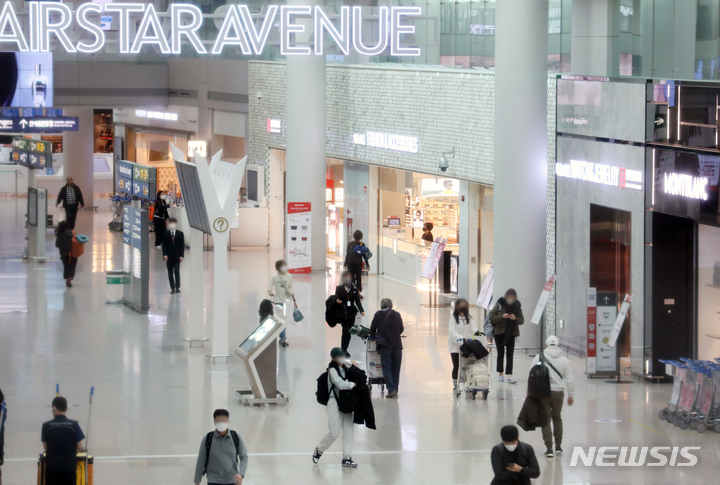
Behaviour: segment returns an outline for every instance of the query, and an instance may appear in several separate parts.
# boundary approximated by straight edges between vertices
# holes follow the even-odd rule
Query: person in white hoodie
[[[542,399],[541,404],[549,418],[546,425],[542,427],[542,434],[547,450],[544,455],[551,459],[555,454],[559,455],[563,452],[562,447],[563,427],[561,413],[565,397],[563,392],[567,389],[568,394],[567,401],[568,406],[572,406],[574,402],[574,382],[569,360],[563,353],[559,345],[559,339],[555,336],[551,336],[546,339],[546,348],[544,353],[537,355],[531,365],[539,364],[541,355],[543,356],[543,364],[548,367],[551,395]],[[555,449],[553,452],[553,433],[555,441]],[[553,430],[552,431],[550,421],[552,421]]]
[[[469,303],[463,299],[458,299],[455,303],[455,309],[449,320],[449,351],[451,356],[453,367],[452,373],[453,387],[453,393],[456,392],[458,379],[460,346],[463,340],[472,338],[474,334],[478,332],[477,326],[469,313]]]

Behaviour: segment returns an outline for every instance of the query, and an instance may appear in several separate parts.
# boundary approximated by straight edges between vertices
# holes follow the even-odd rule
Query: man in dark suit
[[[84,207],[84,201],[82,193],[79,187],[73,183],[73,177],[67,177],[66,181],[67,183],[60,190],[56,203],[58,207],[62,204],[66,213],[66,219],[72,231],[75,227],[76,219],[79,206],[80,207]]]
[[[171,294],[180,293],[180,264],[184,259],[184,252],[185,248],[184,235],[182,231],[177,230],[177,220],[171,217],[168,221],[167,230],[163,233],[162,246],[163,257],[167,265],[168,275],[171,288]]]

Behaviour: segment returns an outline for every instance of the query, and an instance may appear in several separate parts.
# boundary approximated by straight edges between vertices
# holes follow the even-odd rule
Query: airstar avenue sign
[[[221,54],[226,46],[238,46],[244,55],[258,55],[262,53],[273,25],[279,23],[281,55],[324,55],[324,33],[331,38],[341,52],[347,56],[352,48],[361,55],[379,55],[389,48],[392,56],[420,56],[420,48],[401,45],[401,36],[414,34],[415,27],[406,23],[409,17],[421,15],[421,8],[416,6],[378,7],[377,23],[378,39],[373,45],[364,45],[362,35],[363,18],[362,7],[341,6],[338,13],[327,13],[324,7],[269,5],[263,18],[251,14],[247,5],[228,4],[221,15],[203,15],[199,8],[191,3],[171,4],[167,12],[158,13],[152,3],[83,3],[73,12],[68,5],[58,2],[26,2],[28,21],[22,23],[14,9],[14,2],[5,1],[0,14],[0,51],[14,46],[18,51],[49,52],[51,39],[56,41],[69,53],[95,53],[104,48],[106,42],[105,33],[100,25],[101,14],[113,16],[113,24],[118,25],[118,41],[120,54],[138,54],[143,46],[153,46],[164,54],[180,54],[182,43],[191,44],[197,54]],[[201,40],[198,34],[206,18],[220,21],[218,36],[213,40]],[[314,37],[304,44],[295,41],[295,37],[309,36],[311,27]],[[20,25],[29,25],[25,32]]]

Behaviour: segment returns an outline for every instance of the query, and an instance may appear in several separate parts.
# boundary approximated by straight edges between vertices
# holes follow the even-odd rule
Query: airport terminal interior
[[[0,5],[0,485],[516,484],[715,484],[720,446],[720,5],[714,0],[486,0],[447,2],[296,0],[241,3],[218,1],[60,2],[19,0]]]

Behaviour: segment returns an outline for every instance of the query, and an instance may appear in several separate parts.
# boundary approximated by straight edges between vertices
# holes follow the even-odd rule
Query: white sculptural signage
[[[229,4],[220,18],[216,14],[205,15],[193,4],[171,4],[167,12],[157,12],[152,3],[83,3],[73,12],[67,4],[56,2],[28,2],[29,28],[25,32],[11,2],[6,1],[0,13],[0,50],[7,44],[14,44],[19,51],[45,52],[50,50],[50,42],[52,37],[69,53],[96,53],[105,47],[108,16],[114,17],[110,24],[117,23],[119,52],[123,54],[138,54],[144,45],[155,46],[162,54],[180,54],[182,43],[190,44],[197,54],[221,54],[225,46],[238,46],[244,55],[262,54],[272,27],[279,23],[281,55],[324,55],[324,33],[332,38],[343,55],[348,55],[352,49],[363,55],[379,55],[389,49],[392,56],[420,56],[420,47],[401,46],[401,36],[415,33],[415,26],[403,23],[404,17],[421,15],[421,6],[378,6],[377,40],[374,45],[364,45],[362,35],[363,19],[361,6],[339,6],[339,13],[327,14],[325,7],[307,6],[269,5],[262,21],[252,14],[247,5]],[[205,18],[222,20],[215,40],[202,40],[198,34]],[[307,32],[304,19],[313,19],[313,46],[294,42],[294,37]]]

